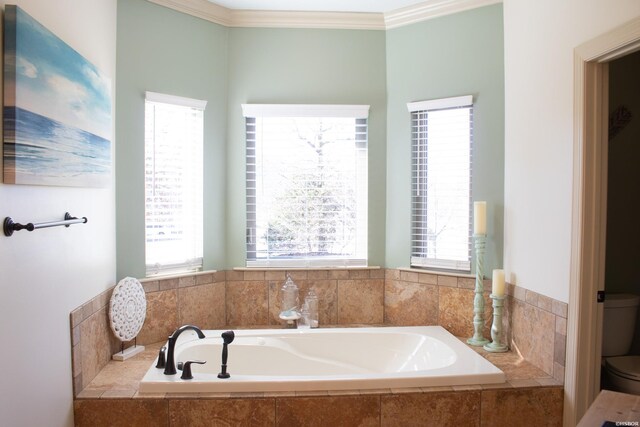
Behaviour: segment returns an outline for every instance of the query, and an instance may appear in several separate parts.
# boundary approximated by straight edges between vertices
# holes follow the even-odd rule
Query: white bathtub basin
[[[199,339],[190,331],[182,334],[175,348],[175,361],[206,360],[206,365],[192,365],[194,380],[182,380],[180,371],[175,375],[164,375],[162,369],[155,369],[155,361],[139,385],[140,393],[176,392],[181,393],[218,392],[332,390],[440,386],[500,383],[505,381],[504,373],[440,326],[414,327],[345,328],[304,330],[237,330],[234,342],[229,345],[228,370],[232,377],[228,379],[218,379],[217,374],[221,371],[222,331],[205,330],[206,339]]]

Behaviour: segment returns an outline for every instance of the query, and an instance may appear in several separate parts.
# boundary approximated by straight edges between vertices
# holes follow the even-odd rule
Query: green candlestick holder
[[[502,327],[503,305],[505,297],[491,294],[493,305],[493,321],[491,329],[491,334],[492,342],[483,346],[484,349],[490,352],[504,352],[508,351],[508,346],[501,341],[502,331]]]
[[[474,234],[476,257],[476,277],[474,303],[474,316],[473,320],[474,330],[474,335],[466,341],[467,343],[474,346],[483,346],[489,343],[488,339],[484,338],[483,333],[485,309],[484,311],[483,280],[483,261],[486,243],[486,234]]]

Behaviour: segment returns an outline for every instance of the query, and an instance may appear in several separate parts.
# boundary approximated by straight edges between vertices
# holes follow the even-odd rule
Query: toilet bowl
[[[606,379],[610,389],[640,396],[640,356],[627,354],[631,348],[636,324],[637,310],[640,303],[640,296],[629,294],[607,294],[604,304],[603,341],[602,353]]]

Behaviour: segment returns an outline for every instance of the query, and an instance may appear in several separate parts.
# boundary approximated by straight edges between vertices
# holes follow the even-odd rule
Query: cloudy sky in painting
[[[13,66],[15,62],[16,78],[16,102],[19,107],[110,140],[112,131],[111,118],[111,83],[89,62],[78,53],[32,18],[18,7],[16,31],[17,42],[15,52],[5,50],[6,66]]]

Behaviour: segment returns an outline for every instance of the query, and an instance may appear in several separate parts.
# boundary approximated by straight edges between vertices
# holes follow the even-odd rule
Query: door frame
[[[579,46],[574,51],[574,124],[572,222],[570,280],[565,377],[564,426],[575,426],[584,414],[599,392],[603,307],[596,300],[597,291],[604,290],[604,280],[606,237],[606,209],[608,141],[608,62],[640,50],[640,17]]]

